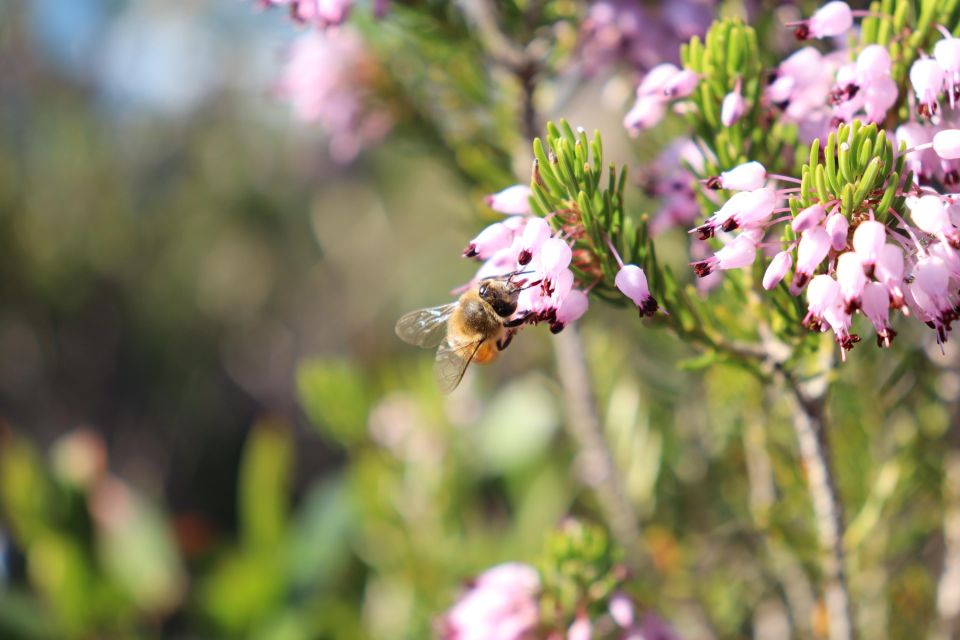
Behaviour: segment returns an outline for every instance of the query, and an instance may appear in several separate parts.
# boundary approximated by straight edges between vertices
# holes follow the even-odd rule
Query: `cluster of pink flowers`
[[[483,262],[471,284],[487,278],[513,273],[524,276],[515,280],[522,288],[514,317],[530,324],[547,323],[554,334],[561,331],[565,326],[581,317],[588,309],[588,289],[579,289],[571,265],[578,261],[571,244],[582,232],[572,220],[555,232],[546,219],[531,214],[529,203],[531,189],[524,185],[515,185],[486,197],[486,204],[499,213],[509,214],[503,220],[487,226],[467,245],[463,255]],[[616,277],[616,287],[633,301],[642,315],[652,315],[659,307],[650,293],[645,274],[637,265],[625,265],[621,263],[621,268]],[[550,215],[558,215],[563,219],[564,213],[556,212]]]
[[[880,45],[870,45],[861,49],[855,60],[847,63],[850,53],[846,50],[839,50],[825,55],[812,47],[804,47],[785,59],[777,68],[772,82],[765,88],[764,97],[772,105],[782,110],[782,120],[798,125],[801,139],[806,142],[823,135],[840,123],[849,122],[856,118],[866,122],[880,123],[898,99],[898,88],[891,76],[892,61],[886,48]]]
[[[810,46],[802,48],[781,62],[761,96],[761,106],[766,113],[777,113],[784,122],[797,124],[801,140],[808,142],[823,135],[839,123],[859,119],[865,122],[881,122],[898,99],[898,88],[891,76],[892,61],[886,47],[871,44],[861,49],[852,62],[850,51],[844,48],[825,54]],[[697,85],[697,76],[691,71],[663,63],[650,70],[637,89],[636,101],[624,119],[624,125],[632,136],[655,125],[665,116],[669,102],[689,97]],[[856,15],[845,2],[835,1],[825,5],[808,20],[789,25],[795,26],[798,38],[829,38],[841,35],[851,28]],[[722,100],[720,113],[722,125],[730,127],[750,108],[743,97],[739,82]],[[675,108],[682,111],[690,105],[678,104]]]
[[[920,148],[918,152],[908,155],[907,164],[919,185],[939,184],[955,192],[960,188],[960,161],[944,157],[944,153],[936,148],[946,143],[951,131],[960,126],[960,112],[957,108],[960,97],[960,40],[945,32],[943,38],[936,43],[933,50],[933,57],[925,56],[916,61],[911,68],[909,76],[916,100],[916,117],[898,128],[896,134],[898,141],[904,142],[908,148]]]
[[[547,640],[588,640],[599,637],[614,637],[629,640],[679,640],[679,636],[661,618],[650,612],[639,615],[633,602],[625,593],[617,592],[610,597],[606,613],[592,619],[584,613],[578,614],[566,632],[551,632],[540,628],[539,598],[541,587],[539,575],[533,567],[519,563],[505,563],[488,569],[471,582],[466,591],[439,621],[440,637],[444,640],[533,640],[538,637]]]
[[[662,63],[651,69],[637,87],[635,103],[624,118],[623,122],[629,134],[636,137],[640,132],[654,126],[664,117],[671,102],[687,98],[693,93],[699,82],[699,75],[688,69],[680,68],[670,63]]]
[[[374,102],[374,85],[378,79],[379,68],[364,46],[358,34],[345,26],[335,31],[313,32],[302,35],[294,44],[282,77],[277,88],[280,95],[289,101],[297,117],[304,122],[319,124],[329,137],[330,157],[342,164],[349,163],[365,148],[383,140],[394,125],[390,111]]]
[[[530,640],[539,623],[539,602],[540,578],[535,568],[519,563],[507,563],[490,568],[475,579],[464,594],[440,621],[440,636],[445,640]]]
[[[258,0],[258,4],[263,8],[280,7],[286,7],[289,11],[291,18],[298,23],[315,26],[323,29],[338,26],[346,20],[353,8],[355,0]],[[389,0],[374,0],[374,12],[377,17],[381,17],[387,10],[389,6]]]
[[[705,33],[713,18],[713,1],[682,0],[658,4],[645,3],[640,0],[599,0],[592,3],[581,25],[579,58],[585,71],[591,74],[599,72],[610,66],[621,62],[635,69],[649,68],[663,61],[664,52],[677,52],[681,44],[693,36]]]
[[[896,334],[889,321],[890,310],[899,311],[906,316],[913,315],[936,331],[938,342],[944,342],[960,308],[960,198],[940,194],[927,187],[908,185],[904,191],[910,221],[891,211],[892,222],[889,226],[875,219],[871,212],[852,221],[841,213],[839,202],[816,203],[792,215],[773,218],[791,209],[777,206],[792,190],[779,191],[765,184],[770,178],[760,163],[752,162],[737,167],[710,181],[710,185],[739,191],[694,232],[705,238],[722,233],[725,244],[712,257],[693,263],[694,271],[702,277],[718,270],[742,268],[753,264],[760,249],[771,245],[763,243],[767,229],[788,221],[798,239],[772,256],[763,278],[763,288],[772,290],[793,270],[789,291],[793,296],[805,291],[808,308],[803,324],[813,331],[832,330],[843,353],[860,340],[851,330],[854,315],[860,311],[875,328],[878,345],[888,347]],[[960,159],[960,130],[942,130],[928,146],[943,160]],[[908,156],[926,150],[907,150]]]
[[[566,640],[590,640],[595,637],[610,637],[621,638],[625,640],[679,640],[679,637],[673,629],[656,614],[649,612],[639,616],[633,601],[624,593],[616,592],[610,599],[606,614],[592,620],[584,614],[578,616],[567,632]]]

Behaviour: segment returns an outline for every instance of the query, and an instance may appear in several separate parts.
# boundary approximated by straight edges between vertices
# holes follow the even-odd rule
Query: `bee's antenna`
[[[512,279],[517,276],[522,275],[534,273],[534,270],[518,270],[503,275],[502,277],[506,278],[508,281]]]

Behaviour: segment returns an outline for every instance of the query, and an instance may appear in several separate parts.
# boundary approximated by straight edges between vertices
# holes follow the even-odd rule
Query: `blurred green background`
[[[509,85],[482,118],[429,128],[423,106],[407,94],[395,137],[346,167],[329,161],[322,130],[296,122],[272,90],[297,31],[281,12],[257,14],[248,3],[211,1],[15,0],[0,10],[0,256],[0,638],[248,637],[253,638],[424,638],[466,579],[498,561],[537,561],[545,532],[568,514],[600,520],[583,461],[563,432],[563,406],[546,329],[527,330],[496,365],[472,372],[458,393],[443,399],[434,389],[430,355],[398,342],[391,327],[405,310],[444,302],[474,271],[458,253],[486,219],[481,196],[523,178],[529,166],[525,142],[515,130]],[[697,366],[696,352],[641,324],[632,313],[595,305],[583,327],[607,437],[638,513],[651,565],[632,581],[632,593],[688,637],[777,637],[789,608],[802,635],[824,632],[817,592],[817,554],[802,473],[781,402],[746,373],[727,365]],[[852,579],[865,638],[908,637],[930,621],[942,547],[944,440],[960,385],[953,354],[931,365],[919,339],[904,335],[895,355],[859,347],[837,377],[831,407],[841,488],[849,508]],[[603,132],[611,160],[650,159],[676,125],[629,144],[621,134],[621,104],[595,96],[629,95],[629,82],[592,79],[579,84],[558,115]],[[506,132],[488,155],[461,145],[477,127]],[[682,231],[661,239],[666,262],[687,263]],[[384,28],[382,47],[417,25],[415,14],[397,9],[397,28]],[[465,61],[452,75],[467,84],[476,70]]]

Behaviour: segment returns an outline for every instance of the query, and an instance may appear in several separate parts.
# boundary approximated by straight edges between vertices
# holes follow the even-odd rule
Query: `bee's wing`
[[[459,384],[468,366],[485,340],[481,339],[470,343],[455,344],[448,340],[444,340],[438,348],[435,364],[435,375],[440,391],[445,394],[453,391]]]
[[[396,334],[404,341],[419,347],[430,348],[438,346],[443,340],[446,334],[447,322],[458,304],[455,302],[435,307],[417,310],[406,314],[399,319],[395,327]]]

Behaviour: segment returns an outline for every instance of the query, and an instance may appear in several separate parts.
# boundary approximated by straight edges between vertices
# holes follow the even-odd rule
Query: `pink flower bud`
[[[666,82],[663,89],[664,96],[671,99],[685,98],[693,92],[699,82],[699,78],[696,73],[687,69],[683,69],[677,73]]]
[[[650,294],[647,280],[643,269],[633,264],[623,265],[615,277],[615,286],[638,307],[641,316],[652,315],[658,308],[657,302]]]
[[[489,195],[485,199],[485,204],[495,211],[506,214],[519,215],[525,215],[531,213],[529,200],[532,196],[532,191],[530,187],[525,185],[513,185],[499,192]]]
[[[740,119],[745,112],[746,107],[745,102],[738,88],[737,90],[727,94],[724,98],[721,108],[721,123],[726,127],[730,127]]]
[[[795,232],[801,233],[813,227],[818,226],[825,216],[826,212],[823,206],[818,203],[806,208],[799,212],[792,222],[792,227]]]
[[[831,37],[843,34],[853,25],[853,18],[851,10],[847,2],[837,1],[828,3],[815,12],[807,23],[810,37],[818,38]]]
[[[836,276],[848,312],[852,311],[855,307],[867,281],[862,265],[858,256],[852,252],[845,252],[838,257],[836,268]]]
[[[960,158],[960,129],[946,129],[935,134],[933,138],[933,148],[937,155],[942,159],[952,160]]]
[[[762,187],[766,179],[767,173],[765,168],[761,163],[754,161],[741,164],[727,171],[721,173],[718,179],[719,186],[724,189],[742,191],[750,191],[758,189]]]
[[[780,283],[792,266],[792,257],[790,251],[781,251],[774,256],[767,268],[763,276],[762,285],[766,290],[772,290]]]
[[[849,221],[841,212],[836,211],[827,218],[825,227],[830,239],[831,247],[836,251],[841,251],[846,248],[849,228]]]
[[[662,100],[656,97],[646,96],[642,96],[637,99],[634,105],[629,112],[625,115],[623,123],[628,132],[632,136],[636,136],[642,131],[650,128],[658,123],[664,116],[666,112],[666,108]]]
[[[868,275],[872,276],[876,262],[886,242],[886,227],[881,223],[874,220],[862,221],[853,234],[853,248],[864,266]]]

